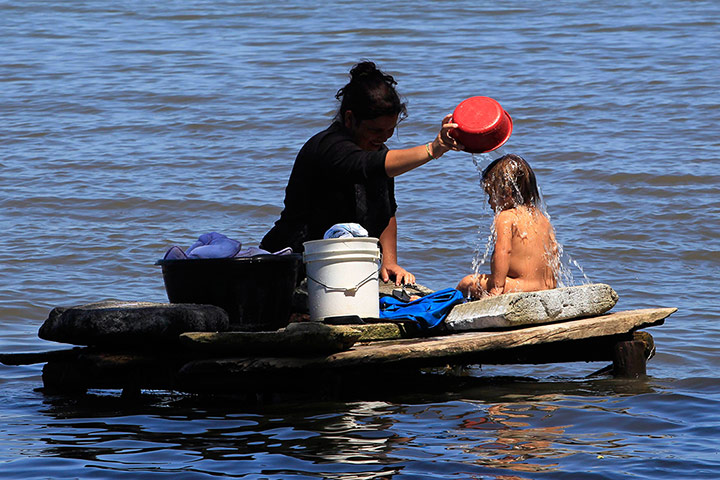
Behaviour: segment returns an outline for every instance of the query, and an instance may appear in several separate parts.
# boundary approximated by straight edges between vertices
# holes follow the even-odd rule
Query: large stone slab
[[[559,288],[534,292],[510,293],[469,302],[455,306],[445,319],[445,326],[451,331],[481,330],[491,328],[503,328],[542,324],[600,315],[608,311],[617,303],[618,295],[608,284],[590,284],[580,286]]]
[[[176,344],[181,333],[192,331],[226,331],[229,327],[228,315],[222,308],[210,305],[184,304],[171,304],[144,302],[105,301],[70,307],[55,307],[38,332],[39,337],[46,340],[77,345],[93,345],[133,347]]]

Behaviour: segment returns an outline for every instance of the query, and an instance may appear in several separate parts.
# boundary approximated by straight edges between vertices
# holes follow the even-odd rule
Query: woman
[[[395,215],[397,207],[394,196],[394,177],[440,157],[449,150],[461,150],[462,146],[449,135],[449,130],[458,126],[450,122],[451,114],[445,117],[440,131],[433,141],[413,148],[390,150],[384,144],[393,133],[397,124],[406,114],[406,107],[398,95],[393,77],[380,71],[373,62],[366,61],[355,65],[350,72],[350,81],[335,94],[341,104],[332,126],[314,136],[302,147],[295,161],[286,190],[284,203],[285,207],[279,219],[261,242],[261,248],[271,251],[276,251],[289,246],[296,252],[303,251],[303,242],[322,238],[326,230],[338,223],[358,223],[367,229],[370,236],[379,238],[383,255],[380,276],[384,282],[394,279],[397,285],[415,283],[415,276],[397,264],[397,223]]]

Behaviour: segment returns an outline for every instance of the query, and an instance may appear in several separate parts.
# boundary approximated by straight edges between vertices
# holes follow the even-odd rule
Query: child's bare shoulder
[[[514,223],[518,218],[518,214],[517,209],[513,208],[509,208],[511,209],[506,209],[496,213],[495,217],[495,221],[496,225],[506,224],[510,223]]]

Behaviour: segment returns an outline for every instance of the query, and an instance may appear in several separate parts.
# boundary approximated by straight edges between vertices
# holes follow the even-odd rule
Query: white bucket
[[[381,258],[377,238],[369,237],[353,237],[316,240],[304,242],[304,258],[308,281],[308,300],[310,319],[318,321],[331,316],[356,315],[362,318],[379,318],[379,271]]]

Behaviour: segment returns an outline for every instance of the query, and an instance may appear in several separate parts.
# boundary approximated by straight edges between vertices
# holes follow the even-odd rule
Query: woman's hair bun
[[[343,87],[338,90],[335,96],[342,103],[336,115],[336,120],[344,121],[345,113],[350,109],[356,121],[371,119],[386,115],[399,115],[401,121],[406,115],[406,107],[395,88],[396,82],[392,76],[384,73],[372,61],[362,61],[351,68],[350,73],[350,81]]]
[[[388,84],[393,86],[397,84],[397,83],[391,75],[385,74],[380,70],[377,67],[374,62],[368,61],[364,61],[355,65],[350,72],[351,81],[363,80],[363,77],[372,78],[377,78],[381,79]]]

